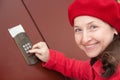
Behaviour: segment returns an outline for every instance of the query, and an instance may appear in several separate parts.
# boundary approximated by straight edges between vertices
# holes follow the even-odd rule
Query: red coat
[[[63,74],[64,75],[69,77],[78,78],[78,80],[120,80],[120,66],[117,71],[117,72],[112,75],[109,79],[107,78],[102,78],[100,72],[101,74],[102,69],[101,68],[102,65],[100,60],[96,61],[94,65],[92,67],[90,64],[90,60],[84,61],[78,61],[73,59],[69,59],[64,56],[63,53],[58,52],[53,50],[50,50],[50,58],[47,63],[46,62],[43,66],[49,69],[55,70]]]

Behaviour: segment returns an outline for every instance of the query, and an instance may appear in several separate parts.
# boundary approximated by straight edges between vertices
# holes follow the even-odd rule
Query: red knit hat
[[[76,0],[69,6],[68,10],[68,14],[70,23],[73,27],[74,23],[74,18],[78,16],[85,15],[96,17],[106,22],[116,29],[119,33],[120,31],[120,3],[116,0]]]

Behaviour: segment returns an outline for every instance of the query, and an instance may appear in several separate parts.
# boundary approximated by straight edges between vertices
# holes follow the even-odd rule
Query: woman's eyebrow
[[[73,26],[73,28],[76,28],[80,26],[78,26]]]
[[[86,24],[89,25],[93,23],[95,21],[90,21],[90,22]]]
[[[89,25],[93,23],[95,21],[91,21],[86,24]],[[78,26],[72,26],[75,28],[80,27]]]

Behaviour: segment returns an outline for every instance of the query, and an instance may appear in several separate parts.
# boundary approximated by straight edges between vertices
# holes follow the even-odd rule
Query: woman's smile
[[[88,52],[92,52],[91,51],[96,49],[98,47],[99,43],[97,43],[99,42],[87,45],[84,46],[86,51]]]
[[[108,45],[112,42],[113,38],[114,35],[117,31],[108,24],[97,18],[88,16],[78,16],[80,17],[76,17],[74,20],[74,26],[75,36],[75,40],[78,46],[85,52],[87,56],[91,58],[100,55],[101,52],[105,50]],[[107,34],[109,35],[106,35]]]

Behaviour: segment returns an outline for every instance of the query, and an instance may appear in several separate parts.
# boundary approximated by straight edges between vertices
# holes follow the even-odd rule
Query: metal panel
[[[15,42],[11,37],[8,31],[8,28],[10,28],[19,24],[22,24],[28,36],[30,37],[31,41],[33,44],[39,41],[43,41],[43,37],[42,37],[40,32],[36,27],[36,26],[31,18],[31,16],[29,14],[21,1],[22,0],[0,0],[0,53],[0,80],[64,80],[64,77],[58,73],[53,71],[48,70],[42,67],[40,62],[37,64],[32,66],[28,66],[25,61],[22,55]]]

